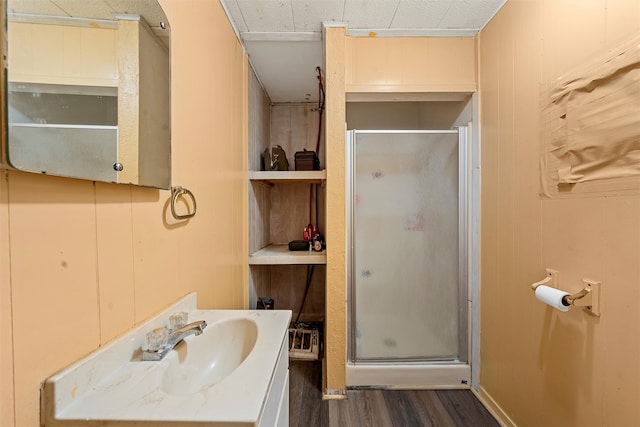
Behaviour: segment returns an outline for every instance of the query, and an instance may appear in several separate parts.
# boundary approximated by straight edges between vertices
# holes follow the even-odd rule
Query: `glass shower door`
[[[466,292],[461,230],[464,221],[461,215],[460,159],[462,154],[457,131],[352,131],[351,140],[351,279],[351,360],[357,362],[380,361],[466,361]]]

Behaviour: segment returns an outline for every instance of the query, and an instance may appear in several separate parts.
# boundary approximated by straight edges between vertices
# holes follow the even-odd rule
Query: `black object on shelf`
[[[309,251],[311,242],[307,240],[294,240],[290,242],[288,246],[290,251]]]
[[[308,170],[320,170],[320,164],[319,159],[315,151],[309,151],[305,150],[296,152],[294,157],[295,159],[295,171]]]
[[[274,301],[272,298],[264,297],[259,297],[257,303],[257,309],[259,310],[263,309],[264,310],[273,310],[274,308]]]

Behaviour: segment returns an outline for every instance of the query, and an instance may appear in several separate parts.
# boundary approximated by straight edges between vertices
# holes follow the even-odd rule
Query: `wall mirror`
[[[23,171],[99,181],[129,184],[168,189],[171,185],[170,74],[170,25],[161,7],[155,0],[1,0],[6,40],[3,110],[4,128],[2,162],[5,166]]]

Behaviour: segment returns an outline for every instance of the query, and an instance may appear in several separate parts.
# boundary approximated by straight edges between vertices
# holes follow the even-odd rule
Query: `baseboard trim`
[[[471,390],[474,394],[480,401],[485,407],[494,417],[502,427],[517,427],[516,423],[515,423],[497,403],[489,393],[481,387],[477,391],[475,388],[471,388]]]

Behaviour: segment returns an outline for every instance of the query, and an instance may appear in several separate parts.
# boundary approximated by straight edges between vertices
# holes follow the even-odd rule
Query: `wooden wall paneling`
[[[269,265],[251,265],[249,269],[251,292],[255,292],[255,301],[251,299],[249,308],[254,310],[257,306],[257,298],[263,297],[268,298],[274,298],[273,293],[273,288],[271,284],[271,271],[273,267]],[[286,309],[286,306],[282,307],[278,304],[275,309]]]
[[[602,349],[606,349],[600,360],[603,366],[601,390],[603,424],[624,426],[640,419],[640,409],[634,396],[640,396],[640,381],[629,381],[630,378],[640,378],[640,366],[634,362],[640,352],[640,334],[628,329],[630,325],[640,325],[640,311],[634,308],[640,304],[640,287],[634,285],[640,280],[640,265],[637,261],[637,255],[640,251],[640,195],[631,197],[615,197],[607,198],[605,203],[604,262],[606,270],[602,279],[602,290],[609,295],[603,300],[600,329],[603,329]],[[597,328],[598,324],[594,322],[591,328]]]
[[[347,39],[346,80],[346,91],[353,92],[473,92],[477,89],[476,63],[476,38],[374,38],[355,37]]]
[[[396,41],[388,38],[352,38],[348,40],[354,45],[353,68],[354,72],[352,84],[357,85],[380,86],[397,86],[403,84],[402,73],[402,66],[406,64],[401,52],[397,49]]]
[[[246,238],[247,158],[243,111],[246,107],[246,58],[220,4],[216,2],[191,2],[160,0],[172,26],[172,151],[173,185],[183,185],[192,190],[198,199],[198,215],[188,224],[172,222],[169,210],[170,191],[136,187],[123,187],[14,171],[4,172],[0,192],[0,232],[9,236],[0,246],[1,280],[8,279],[0,294],[3,352],[0,361],[2,406],[0,424],[9,426],[39,425],[39,384],[47,377],[98,347],[131,324],[140,322],[188,292],[199,292],[199,305],[204,308],[244,308],[247,248]],[[201,40],[214,40],[210,49],[202,51]],[[11,345],[4,345],[12,339],[12,359],[4,355]]]
[[[514,93],[515,77],[513,73],[514,47],[513,34],[515,25],[510,18],[512,8],[505,12],[499,31],[497,48],[503,53],[497,61],[497,75],[499,79],[498,108],[507,119],[500,120],[498,127],[501,142],[498,160],[500,177],[494,190],[498,191],[500,195],[497,207],[498,219],[500,226],[499,232],[494,235],[498,242],[498,255],[501,265],[498,282],[497,301],[500,306],[514,306],[514,294],[518,294],[514,280],[516,269],[515,265],[514,248],[516,221],[514,214],[516,195],[514,178],[517,168],[514,162],[516,145],[512,143],[515,131],[513,118],[514,114],[515,100]],[[519,336],[518,328],[510,322],[499,322],[496,334],[507,342],[511,342]],[[506,381],[516,373],[514,364],[503,362],[500,367],[500,376]],[[514,360],[518,352],[516,346],[505,345],[501,349],[501,359],[506,360]],[[505,400],[513,399],[514,393],[503,396]]]
[[[131,207],[132,223],[134,285],[135,323],[139,323],[148,318],[171,301],[175,301],[186,293],[179,288],[190,285],[184,280],[189,280],[190,276],[182,276],[177,256],[179,245],[178,231],[180,226],[176,226],[172,229],[167,226],[166,217],[170,217],[168,202],[170,197],[170,192],[166,191],[137,187],[132,187],[131,192],[132,203]]]
[[[346,345],[347,341],[346,290],[346,217],[345,177],[346,171],[345,148],[345,96],[346,48],[347,40],[344,28],[325,28],[325,84],[327,93],[331,95],[327,98],[325,130],[327,175],[326,186],[326,240],[331,250],[327,250],[327,259],[325,325],[325,368],[323,385],[327,394],[340,395],[346,387]]]
[[[250,68],[248,76],[248,132],[247,151],[248,171],[259,171],[262,167],[262,157],[265,150],[270,148],[271,119],[271,101],[258,80],[252,68]],[[248,185],[248,255],[270,244],[270,222],[272,185],[259,181],[250,181]],[[249,266],[248,277],[248,308],[256,308],[257,298],[271,296],[270,266]]]
[[[270,297],[274,298],[277,309],[289,309],[293,311],[292,321],[295,321],[303,303],[306,284],[308,267],[305,265],[280,265],[271,267],[271,292]],[[308,292],[300,317],[301,322],[321,321],[324,319],[325,297],[325,281],[326,267],[322,265],[315,265],[311,282]]]
[[[11,171],[9,175],[9,223],[11,259],[12,320],[13,336],[16,425],[33,425],[39,417],[39,385],[42,380],[100,345],[97,268],[96,216],[94,184],[89,181],[50,177]],[[47,349],[45,357],[38,349]]]
[[[249,130],[248,149],[248,154],[249,170],[260,171],[261,157],[265,149],[270,147],[271,112],[271,103],[269,97],[261,86],[252,68],[249,74],[249,117],[248,126]]]
[[[96,232],[98,265],[97,267],[99,290],[101,345],[121,334],[135,325],[135,294],[133,241],[132,228],[132,190],[130,186],[121,186],[103,183],[96,183]]]
[[[637,32],[638,22],[640,22],[640,2],[632,1],[624,2],[607,2],[606,6],[605,29],[605,44],[611,45],[621,40],[627,39],[629,35]]]
[[[513,116],[514,162],[516,166],[514,173],[514,218],[515,222],[513,251],[515,260],[540,260],[543,243],[540,238],[541,234],[539,192],[538,116],[531,113],[530,105],[538,105],[540,92],[538,87],[539,71],[536,67],[531,67],[529,61],[532,54],[539,55],[540,49],[538,38],[541,12],[539,8],[530,3],[523,3],[511,8],[510,17],[518,23],[510,26],[509,34],[513,39],[513,75],[514,89],[513,96],[515,100]],[[535,315],[540,309],[529,286],[513,286],[513,303],[520,308],[522,322],[511,334],[524,334],[531,337],[517,346],[511,378],[525,378],[531,390],[542,392],[543,382],[539,374],[526,369],[540,362],[538,347],[541,340],[542,328]],[[536,262],[518,263],[514,271],[514,284],[526,284],[541,280],[540,272],[549,267]],[[518,389],[510,392],[510,398],[514,405],[522,407],[532,418],[537,411],[534,405],[525,404],[529,399],[530,390]],[[514,31],[516,25],[519,31]]]
[[[588,315],[579,309],[568,312],[566,316],[559,316],[560,312],[544,305],[539,307],[538,316],[542,313],[551,318],[544,323],[539,351],[546,355],[540,362],[544,397],[539,404],[546,407],[545,422],[558,422],[570,425],[582,425],[591,422],[597,425],[606,425],[600,411],[588,414],[584,411],[577,411],[583,398],[591,402],[602,402],[603,352],[604,338],[597,325],[608,321],[608,317],[600,319]],[[540,217],[542,227],[541,240],[544,244],[541,256],[542,262],[560,271],[560,287],[568,292],[578,292],[582,287],[582,277],[598,278],[606,282],[604,258],[606,237],[605,232],[605,203],[603,199],[586,198],[578,200],[544,200]],[[580,363],[572,363],[574,355],[583,348],[589,348],[582,355]],[[575,387],[576,381],[581,382],[580,393]],[[563,382],[558,379],[559,371],[564,377]],[[571,247],[567,247],[566,242],[571,242]],[[566,404],[557,405],[560,400]]]
[[[388,48],[399,52],[400,56],[398,61],[406,65],[396,71],[400,77],[395,81],[388,81],[387,84],[408,85],[420,86],[426,84],[437,86],[467,84],[475,81],[475,47],[472,38],[464,38],[449,37],[445,38],[408,38],[398,39]]]
[[[638,300],[637,280],[640,276],[636,263],[629,261],[639,256],[640,242],[637,223],[640,212],[638,195],[591,194],[568,191],[559,198],[546,198],[540,195],[539,149],[540,145],[539,88],[621,40],[638,33],[640,7],[633,2],[619,2],[612,8],[605,0],[583,3],[539,0],[532,2],[508,2],[480,34],[480,87],[482,119],[482,356],[481,389],[515,425],[543,424],[566,425],[634,425],[640,421],[640,409],[626,398],[637,394],[638,372],[627,359],[638,345],[636,312],[628,308]],[[578,308],[562,313],[538,302],[526,287],[543,276],[545,266],[560,270],[560,287],[570,293],[579,290],[585,277],[600,281],[615,292],[601,295],[602,317],[590,316]],[[516,385],[527,383],[526,391]]]
[[[293,240],[298,240],[303,238],[303,229],[311,222],[315,227],[315,191],[310,184],[286,184],[274,186],[271,192],[272,196],[272,202],[270,229],[271,236],[269,240],[273,243],[282,244],[287,243]]]
[[[481,136],[481,193],[482,197],[480,235],[485,236],[493,235],[499,227],[499,216],[500,194],[496,189],[500,182],[500,168],[499,155],[502,142],[499,130],[499,120],[496,114],[499,110],[499,97],[500,87],[497,57],[500,27],[503,22],[499,14],[493,21],[493,25],[487,26],[480,35],[480,61],[481,66],[479,78],[480,100],[480,109],[482,113]],[[481,309],[482,329],[481,340],[482,358],[480,379],[482,387],[492,388],[501,378],[500,355],[504,345],[499,335],[500,319],[497,314],[501,309],[500,303],[499,286],[486,286],[481,286]],[[482,266],[481,271],[481,284],[489,283],[498,284],[500,267],[499,256],[488,256],[483,254],[499,254],[499,239],[482,238],[480,250]],[[500,389],[496,388],[494,393],[501,393]],[[495,398],[499,399],[503,396],[499,394]]]
[[[174,250],[173,256],[167,253],[163,257],[172,258],[172,295],[195,289],[199,295],[199,304],[205,308],[240,308],[246,306],[247,283],[248,277],[246,264],[248,247],[246,240],[247,202],[248,197],[246,131],[243,127],[248,102],[246,57],[219,3],[192,3],[187,7],[169,1],[165,10],[172,25],[172,43],[180,42],[180,49],[172,49],[172,131],[173,185],[181,185],[192,191],[198,201],[198,212],[194,218],[176,224],[172,221],[161,226],[169,231],[166,244]],[[204,39],[215,40],[215,46],[204,56],[199,41]],[[160,199],[164,205],[170,196],[160,191]]]
[[[594,52],[600,52],[604,47],[606,30],[605,26],[608,6],[606,0],[598,0],[580,4],[578,9],[572,1],[563,1],[557,2],[545,0],[538,0],[544,8],[543,26],[541,29],[545,37],[541,39],[542,48],[541,67],[543,82],[550,82],[571,69],[581,62],[589,59]],[[627,8],[631,6],[631,2],[627,2]],[[572,17],[572,19],[563,19],[563,17]]]
[[[317,105],[312,103],[301,103],[299,104],[293,104],[273,105],[271,109],[271,133],[270,142],[271,148],[279,144],[285,150],[289,164],[289,170],[295,170],[295,152],[305,149],[312,151],[315,150],[317,138],[318,124],[318,120]],[[321,165],[325,163],[321,159]],[[323,151],[321,146],[321,157]]]
[[[12,318],[13,313],[12,306],[11,258],[10,249],[10,241],[8,192],[9,188],[8,184],[9,172],[2,169],[0,177],[0,282],[3,286],[0,286],[0,346],[2,350],[0,354],[0,425],[14,426],[14,401],[15,395],[13,386],[14,382],[13,364],[14,360]],[[4,12],[0,5],[0,13]]]
[[[251,201],[249,208],[249,221],[250,225],[249,236],[249,252],[252,253],[262,248],[271,243],[271,234],[270,229],[271,225],[270,214],[272,210],[271,203],[272,186],[260,181],[254,181],[250,183],[249,194],[249,198]]]

